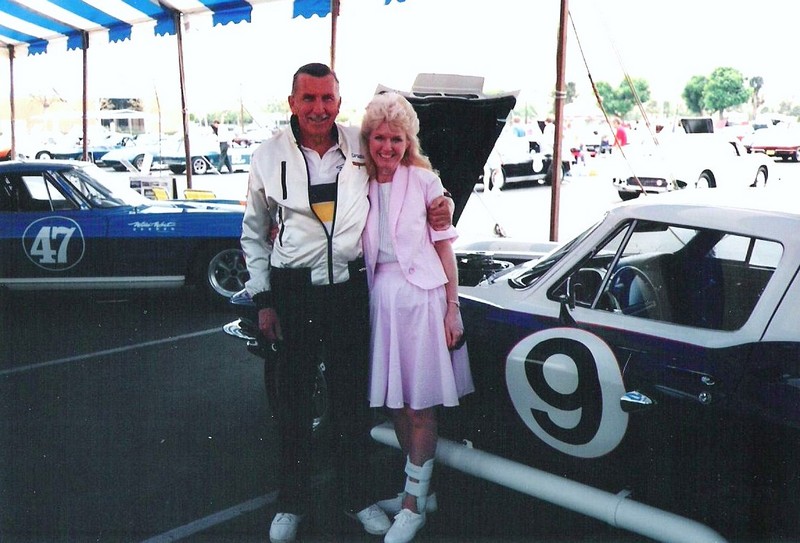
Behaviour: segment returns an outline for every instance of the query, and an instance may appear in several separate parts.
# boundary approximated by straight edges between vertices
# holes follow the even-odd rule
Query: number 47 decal
[[[69,243],[72,236],[76,229],[75,227],[52,226],[42,226],[39,231],[34,240],[30,250],[31,257],[38,257],[40,264],[66,264],[67,260]],[[56,245],[58,249],[52,247]]]
[[[71,268],[83,259],[85,247],[85,242],[80,226],[72,219],[57,216],[43,218],[33,222],[26,229],[23,235],[23,243],[26,255],[36,266],[53,271],[63,271]]]

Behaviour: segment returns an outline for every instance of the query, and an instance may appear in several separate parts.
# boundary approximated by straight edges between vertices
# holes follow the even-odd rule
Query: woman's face
[[[394,173],[405,154],[408,147],[408,141],[405,134],[402,130],[398,130],[392,129],[388,123],[383,122],[374,129],[370,135],[369,140],[369,152],[371,157],[376,165],[377,171],[379,176]]]

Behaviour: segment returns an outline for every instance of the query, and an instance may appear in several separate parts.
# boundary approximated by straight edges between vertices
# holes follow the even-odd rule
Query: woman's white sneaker
[[[378,501],[377,504],[387,515],[394,516],[402,510],[402,504],[405,494],[404,492],[399,492],[396,497]],[[426,513],[432,513],[438,511],[438,502],[436,492],[427,495],[426,505],[425,509]]]
[[[419,530],[424,526],[426,519],[425,514],[421,514],[415,513],[407,509],[402,509],[395,517],[394,522],[384,538],[384,543],[408,543],[413,540]]]
[[[290,543],[295,541],[300,523],[303,517],[302,516],[289,513],[277,513],[272,521],[269,534],[271,543]]]
[[[361,523],[366,532],[373,535],[382,535],[387,533],[391,526],[391,522],[385,512],[377,504],[372,504],[355,515]]]

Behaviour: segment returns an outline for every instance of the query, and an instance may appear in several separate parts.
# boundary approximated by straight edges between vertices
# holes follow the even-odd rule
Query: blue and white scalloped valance
[[[0,45],[14,47],[27,44],[29,54],[45,53],[50,40],[66,37],[68,49],[82,48],[85,33],[107,29],[110,42],[129,40],[133,25],[155,21],[155,35],[174,34],[176,15],[183,14],[211,13],[214,25],[231,23],[250,22],[253,5],[263,2],[280,0],[40,0],[1,0],[0,5]],[[293,0],[293,16],[310,18],[315,15],[324,17],[331,13],[331,0]],[[388,4],[393,0],[381,0]]]

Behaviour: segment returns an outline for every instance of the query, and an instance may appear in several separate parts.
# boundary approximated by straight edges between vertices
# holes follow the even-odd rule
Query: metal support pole
[[[568,18],[569,14],[568,7],[568,0],[561,0],[561,11],[558,37],[557,58],[556,67],[557,71],[555,97],[555,140],[553,144],[553,155],[551,169],[551,208],[550,241],[558,241],[558,235],[562,154],[563,126],[563,109],[566,96],[565,83],[564,79],[566,66],[566,42]]]
[[[14,77],[14,71],[15,49],[13,45],[9,45],[7,46],[9,58],[9,80],[10,86],[9,99],[10,105],[11,155],[12,160],[17,156],[16,149],[16,130],[15,101],[14,86],[15,88]]]
[[[191,150],[189,132],[189,124],[186,92],[185,73],[183,51],[183,33],[182,16],[180,12],[174,12],[178,53],[179,76],[181,99],[181,105],[183,129],[186,166],[185,174],[186,174],[187,189],[192,189],[192,171]]]

